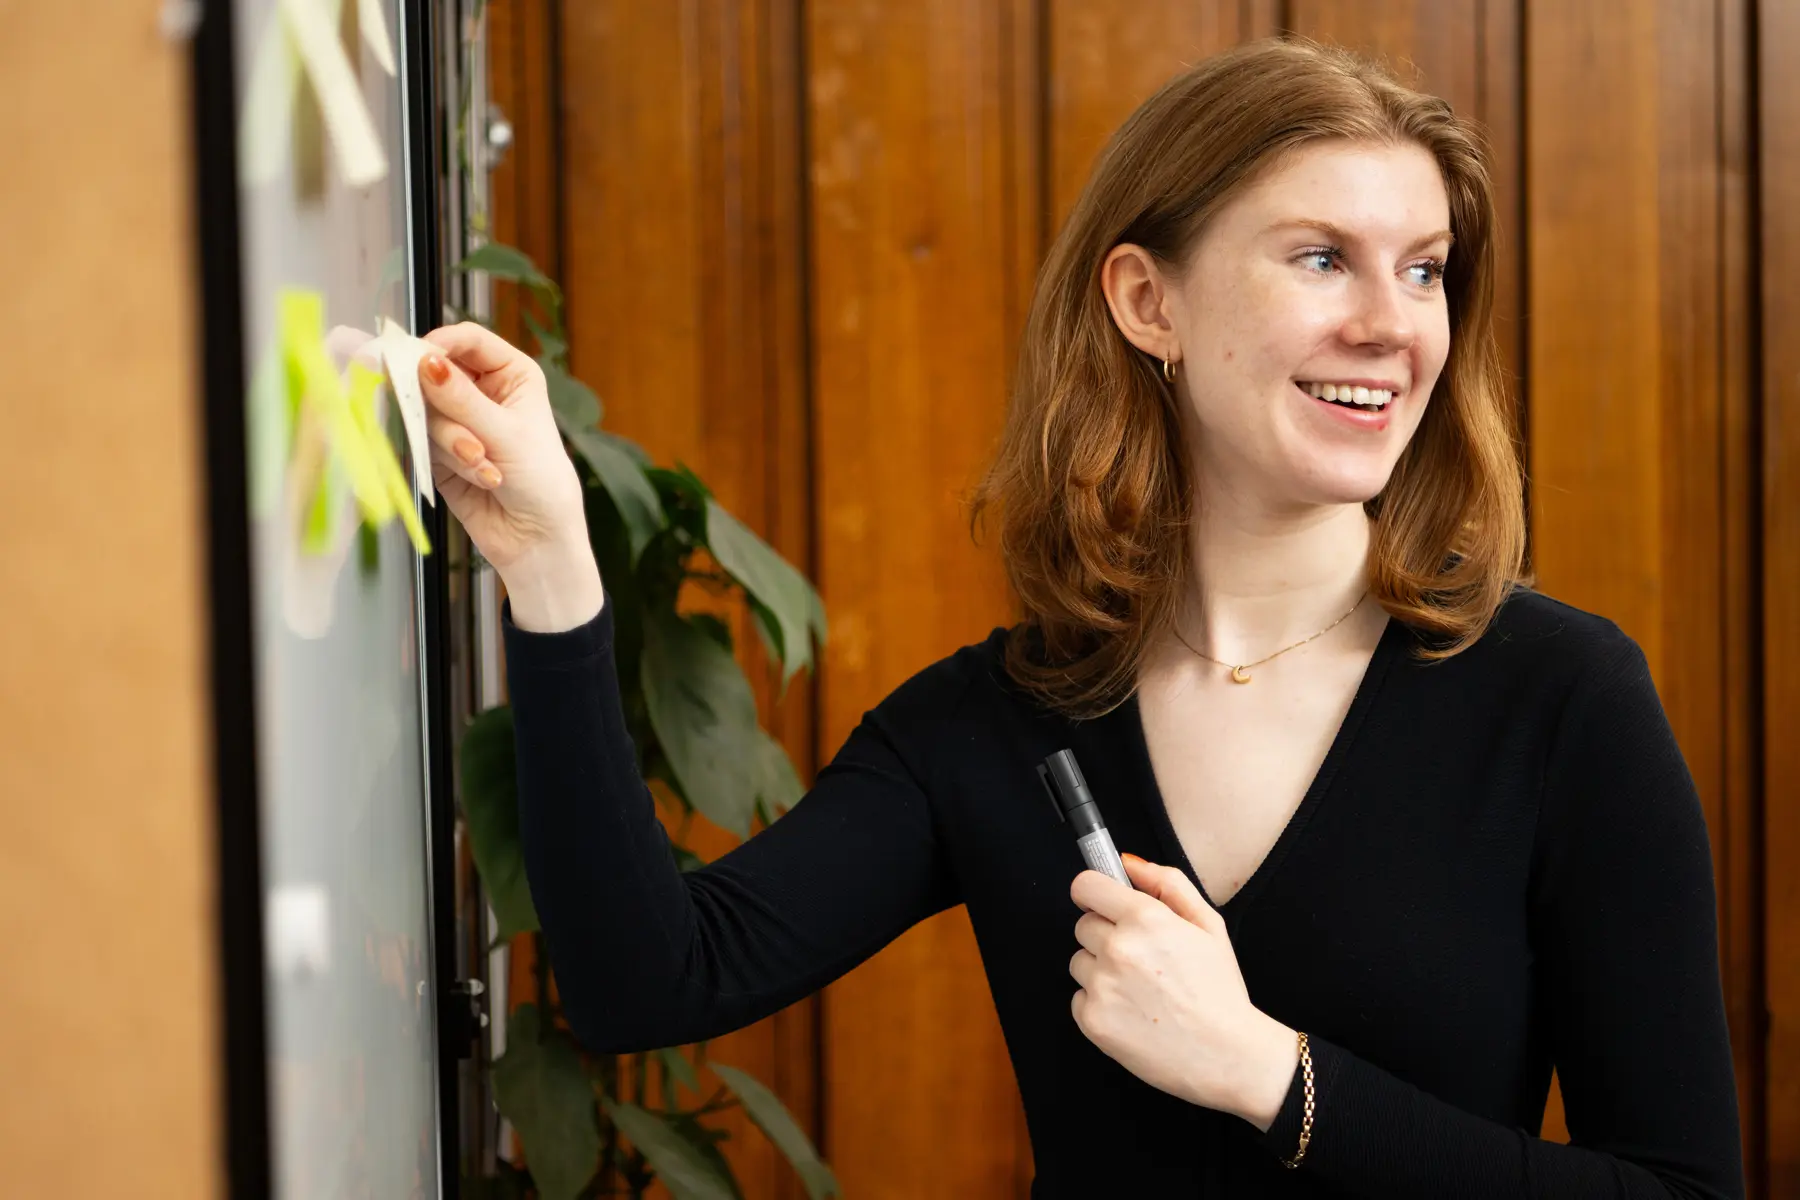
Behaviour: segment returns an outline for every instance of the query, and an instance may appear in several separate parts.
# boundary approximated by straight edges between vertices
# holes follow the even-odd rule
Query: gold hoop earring
[[[1171,385],[1176,382],[1176,375],[1173,363],[1166,355],[1163,361],[1162,372],[1164,380]]]

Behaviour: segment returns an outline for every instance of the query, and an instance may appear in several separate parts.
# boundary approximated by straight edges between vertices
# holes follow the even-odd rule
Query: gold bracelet
[[[1299,1166],[1307,1150],[1312,1133],[1315,1105],[1314,1074],[1307,1033],[1298,1032],[1298,1041],[1300,1063],[1303,1070],[1305,1098],[1303,1123],[1299,1136],[1297,1153],[1290,1159],[1284,1158],[1280,1160],[1284,1166],[1291,1169]]]

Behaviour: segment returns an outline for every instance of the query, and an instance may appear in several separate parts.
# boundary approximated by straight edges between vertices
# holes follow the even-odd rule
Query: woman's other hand
[[[424,356],[419,365],[420,382],[427,402],[433,476],[437,488],[480,552],[499,572],[508,590],[514,622],[522,629],[546,633],[580,626],[600,610],[603,594],[587,534],[581,483],[556,427],[543,372],[534,360],[478,323],[467,322],[434,330],[424,337],[442,353]]]
[[[1074,928],[1080,946],[1069,968],[1079,987],[1072,1000],[1073,1016],[1085,1036],[1140,1079],[1189,1102],[1240,1116],[1266,1131],[1286,1098],[1298,1059],[1297,1034],[1252,1006],[1222,919],[1181,871],[1125,854],[1124,861],[1135,891],[1096,871],[1081,871],[1071,887],[1071,897],[1085,912]]]

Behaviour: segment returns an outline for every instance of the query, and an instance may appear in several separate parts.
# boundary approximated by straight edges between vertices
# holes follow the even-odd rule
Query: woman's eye
[[[1414,274],[1414,280],[1420,287],[1431,288],[1435,287],[1443,280],[1446,263],[1441,260],[1430,260],[1425,262],[1413,264],[1406,269]]]
[[[1304,252],[1297,261],[1316,273],[1327,273],[1341,256],[1341,252],[1335,249],[1318,249]]]

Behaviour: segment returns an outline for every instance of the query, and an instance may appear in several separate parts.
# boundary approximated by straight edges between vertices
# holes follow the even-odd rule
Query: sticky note
[[[272,11],[252,59],[243,111],[240,118],[238,147],[240,178],[245,185],[263,184],[277,177],[291,140],[292,117],[299,79],[299,58],[290,38],[285,33],[281,13]]]
[[[358,23],[364,40],[373,56],[384,72],[390,76],[397,76],[396,62],[384,15],[384,0],[358,0]]]
[[[437,350],[431,343],[412,336],[391,319],[383,319],[381,335],[377,340],[388,377],[407,435],[413,473],[413,483],[418,492],[435,506],[435,491],[432,478],[426,407],[418,374],[421,359]]]
[[[314,90],[345,181],[352,187],[365,187],[383,178],[387,171],[387,159],[356,76],[337,33],[336,13],[339,6],[326,0],[279,0],[282,23]]]
[[[381,426],[377,412],[377,394],[384,377],[358,361],[350,365],[349,405],[363,440],[363,444],[378,472],[394,510],[399,515],[419,555],[428,555],[431,549],[429,539],[419,518],[413,491]]]
[[[300,395],[302,409],[315,415],[320,422],[332,459],[342,464],[363,517],[377,527],[394,516],[393,503],[375,460],[371,457],[341,378],[325,346],[323,298],[316,292],[284,288],[278,299],[280,341],[287,366],[290,390]]]

